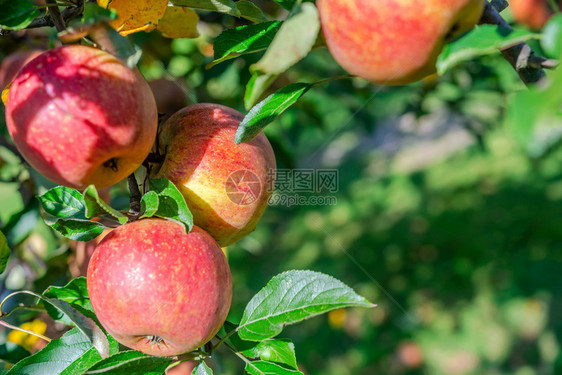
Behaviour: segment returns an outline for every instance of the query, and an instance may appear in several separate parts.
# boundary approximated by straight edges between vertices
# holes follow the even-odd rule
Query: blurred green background
[[[403,87],[374,86],[358,79],[333,81],[313,89],[265,130],[276,152],[278,169],[337,169],[339,178],[337,193],[322,193],[338,200],[335,205],[270,206],[255,232],[228,250],[234,285],[234,297],[230,318],[236,322],[250,298],[276,274],[289,269],[309,269],[327,273],[345,282],[378,306],[373,309],[338,310],[286,329],[281,336],[294,340],[300,369],[310,375],[430,374],[543,375],[562,373],[560,350],[562,326],[562,153],[556,150],[538,159],[530,159],[512,138],[503,120],[509,92],[525,89],[509,65],[498,54],[459,66],[442,78],[431,77],[419,83]],[[198,39],[167,40],[156,33],[132,35],[131,40],[145,52],[139,66],[148,81],[154,81],[155,95],[169,111],[187,104],[212,101],[246,112],[243,106],[244,87],[250,76],[248,68],[261,54],[251,55],[204,69],[212,59],[212,41],[224,27],[236,26],[231,17],[202,13]],[[50,284],[63,285],[78,272],[76,247],[51,232],[41,221],[34,195],[50,185],[22,168],[17,157],[0,147],[0,229],[6,233],[14,252],[7,272],[0,276],[2,294],[25,288],[41,292]],[[291,82],[311,82],[344,74],[325,49],[317,49],[275,82],[269,93]],[[16,33],[0,39],[0,59],[19,49],[53,46],[52,32]],[[217,374],[242,374],[243,363],[229,352],[220,350],[209,362]],[[128,201],[124,184],[113,188],[113,207],[126,208]],[[8,333],[0,329],[0,359],[13,347],[6,343]],[[9,318],[14,325],[36,318],[32,311]],[[48,324],[52,336],[63,327]],[[24,343],[31,351],[34,344]]]

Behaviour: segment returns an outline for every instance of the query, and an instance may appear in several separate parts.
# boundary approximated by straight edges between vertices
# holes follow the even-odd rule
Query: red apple
[[[549,4],[548,0],[510,0],[509,3],[510,8],[515,20],[519,23],[526,25],[535,30],[541,29],[548,21],[554,12]],[[562,3],[562,2],[554,0],[555,2]]]
[[[353,74],[375,83],[386,84],[405,84],[419,80],[435,72],[437,57],[448,40],[469,30],[480,20],[485,0],[426,0],[422,1],[408,0],[318,0],[317,4],[323,31],[328,48],[335,59],[344,69]]]
[[[197,227],[188,234],[180,224],[168,220],[151,218],[132,222],[117,228],[107,235],[96,248],[88,267],[87,282],[89,296],[96,315],[103,327],[118,341],[128,347],[150,355],[172,356],[191,351],[207,343],[218,331],[224,322],[230,307],[232,288],[229,266],[221,249],[209,234]]]
[[[182,193],[193,215],[195,224],[207,231],[222,246],[227,246],[239,240],[254,230],[268,203],[275,177],[276,166],[273,151],[265,135],[261,133],[248,143],[234,144],[234,137],[238,126],[243,118],[242,114],[230,108],[215,104],[198,104],[184,108],[176,113],[162,125],[159,137],[159,150],[165,153],[165,159],[160,168],[154,171],[154,177],[166,177],[174,183]]]
[[[18,51],[11,54],[5,58],[2,62],[0,66],[0,90],[3,90],[12,80],[21,68],[27,63],[36,57],[44,51],[38,50],[30,50],[28,51]]]
[[[157,113],[154,98],[148,85],[139,73],[129,68],[114,56],[95,48],[78,45],[69,45],[45,52],[27,64],[14,79],[9,93],[6,108],[7,128],[17,148],[32,167],[55,183],[79,189],[83,189],[92,183],[99,189],[110,186],[123,179],[139,167],[150,151],[156,136],[157,126]]]

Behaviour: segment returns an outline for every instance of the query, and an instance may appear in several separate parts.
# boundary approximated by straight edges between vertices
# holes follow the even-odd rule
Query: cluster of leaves
[[[302,374],[298,369],[293,345],[289,340],[273,338],[282,332],[283,327],[335,309],[347,307],[370,307],[374,306],[343,283],[327,275],[310,271],[288,271],[275,277],[249,301],[239,324],[226,323],[211,351],[224,344],[246,362],[246,371],[250,374]],[[11,293],[0,305],[0,309],[8,299],[20,294],[31,294],[42,304],[53,319],[75,327],[64,334],[60,339],[52,340],[42,350],[17,362],[6,374],[74,374],[78,373],[115,374],[138,373],[160,375],[169,367],[179,363],[172,358],[148,356],[134,350],[121,350],[118,344],[98,323],[88,297],[85,278],[80,276],[63,287],[50,287],[41,295],[26,291]],[[193,372],[197,374],[213,374],[202,360],[211,354],[201,349],[183,356],[190,360],[201,360]],[[18,308],[32,308],[36,305]],[[8,317],[9,313],[1,314]]]

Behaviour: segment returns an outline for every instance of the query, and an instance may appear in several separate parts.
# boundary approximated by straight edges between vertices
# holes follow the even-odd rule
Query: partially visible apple
[[[148,82],[148,83],[153,93],[156,102],[158,113],[169,116],[187,105],[187,91],[179,81],[170,80],[163,78],[153,80]]]
[[[18,51],[11,54],[5,58],[2,62],[0,66],[0,90],[3,90],[12,80],[23,66],[43,52],[44,51],[38,50],[29,50],[27,51]]]
[[[514,18],[517,22],[526,25],[532,29],[538,30],[543,27],[554,13],[550,5],[548,0],[509,0],[509,6]],[[561,1],[557,1],[558,5],[562,3]]]
[[[328,48],[337,62],[350,73],[375,83],[394,85],[410,83],[421,79],[435,72],[437,58],[447,41],[473,28],[480,18],[483,10],[485,0],[345,0],[317,0],[317,4],[323,31]]]
[[[87,276],[88,293],[96,315],[103,327],[121,344],[150,355],[172,356],[191,351],[207,343],[218,331],[224,322],[230,307],[232,292],[231,276],[227,261],[219,246],[209,234],[195,226],[189,234],[179,223],[163,219],[150,218],[128,223],[112,231],[98,245],[90,261]]]
[[[194,223],[204,229],[223,247],[232,244],[254,230],[267,205],[275,179],[276,165],[273,151],[265,135],[261,133],[252,140],[238,145],[234,143],[234,137],[238,126],[243,118],[242,114],[230,108],[215,104],[197,104],[185,108],[177,112],[163,124],[159,136],[158,143],[160,152],[165,152],[165,159],[160,168],[153,172],[154,177],[166,177],[176,185],[184,197],[194,217]]]
[[[45,52],[28,63],[16,76],[9,91],[6,113],[7,126],[17,148],[32,167],[57,184],[82,189],[93,183],[99,189],[110,186],[125,178],[140,166],[150,151],[156,137],[157,125],[157,114],[155,102],[150,88],[141,75],[110,54],[94,48],[80,45],[69,45]]]

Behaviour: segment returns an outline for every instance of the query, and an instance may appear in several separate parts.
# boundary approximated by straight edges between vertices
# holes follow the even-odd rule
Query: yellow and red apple
[[[485,0],[317,0],[322,28],[328,48],[337,62],[350,73],[375,83],[394,85],[410,83],[421,79],[435,72],[437,58],[447,41],[471,29],[480,20]]]
[[[6,118],[8,130],[17,148],[30,165],[43,175],[58,184],[80,189],[92,184],[101,189],[112,185],[128,176],[140,166],[150,151],[156,137],[157,125],[157,110],[151,90],[138,71],[130,69],[119,59],[98,49],[79,45],[70,45],[47,51],[26,64],[13,80],[6,107]]]
[[[185,108],[177,112],[163,124],[158,139],[159,151],[165,153],[164,163],[152,173],[155,178],[166,177],[176,185],[184,197],[193,215],[194,223],[204,229],[222,246],[227,246],[239,240],[254,230],[267,205],[275,179],[276,165],[273,151],[265,135],[261,133],[252,140],[238,145],[233,142],[237,128],[243,117],[241,113],[225,106],[214,104],[197,104]]]

